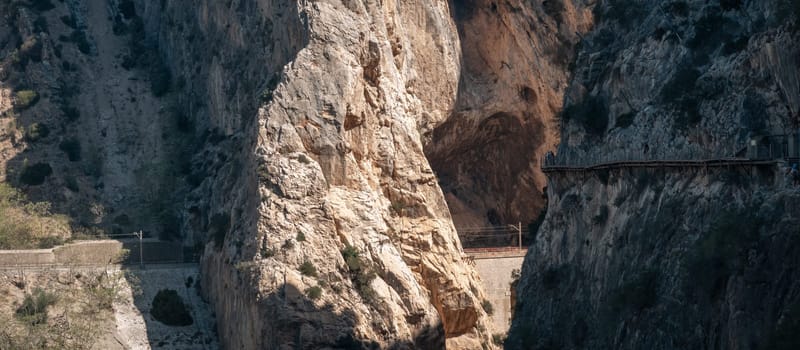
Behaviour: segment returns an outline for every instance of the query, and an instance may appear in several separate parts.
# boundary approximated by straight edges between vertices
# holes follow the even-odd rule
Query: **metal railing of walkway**
[[[553,163],[543,163],[541,168],[544,173],[558,172],[571,172],[592,171],[609,169],[632,168],[689,168],[693,167],[700,168],[726,167],[741,166],[755,166],[774,165],[783,161],[777,160],[757,160],[742,158],[724,158],[720,159],[680,160],[629,160],[600,162],[587,165],[559,164]]]
[[[514,249],[519,250],[523,249],[525,243],[525,239],[530,236],[527,228],[523,228],[520,222],[516,225],[496,226],[470,227],[457,227],[456,230],[463,248],[465,252],[479,252],[483,251],[487,252],[495,250],[507,250]]]
[[[693,147],[672,151],[669,155],[655,154],[646,143],[639,149],[616,150],[602,155],[580,153],[574,150],[567,150],[557,155],[550,152],[540,159],[540,165],[543,172],[562,172],[589,171],[622,168],[682,168],[695,167],[699,168],[773,165],[780,162],[797,163],[800,159],[800,133],[769,135],[751,137],[746,146],[723,148],[714,150],[700,149]]]

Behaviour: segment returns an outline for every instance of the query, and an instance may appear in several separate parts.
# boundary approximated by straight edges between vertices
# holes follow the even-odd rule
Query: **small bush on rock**
[[[309,261],[305,261],[300,265],[299,269],[302,275],[312,277],[316,277],[317,275],[317,271],[315,266]]]
[[[309,288],[306,290],[306,295],[307,295],[309,299],[314,300],[318,299],[321,297],[322,293],[322,289],[318,286],[314,286]]]
[[[169,289],[162,289],[157,293],[152,302],[151,309],[151,313],[155,319],[164,324],[170,326],[187,326],[193,324],[193,319],[189,313],[187,308],[182,299],[175,290]]]
[[[34,186],[43,184],[47,178],[52,174],[52,169],[49,164],[45,163],[37,163],[30,166],[24,166],[20,174],[20,181],[24,184]]]
[[[32,123],[27,129],[25,135],[25,139],[30,142],[34,142],[39,140],[49,135],[49,128],[45,124],[39,123]]]
[[[81,160],[81,147],[80,142],[76,139],[73,138],[62,141],[59,145],[59,149],[66,153],[69,161],[74,162]]]
[[[29,108],[36,104],[39,100],[39,96],[37,92],[32,90],[21,90],[16,93],[15,106],[17,109],[22,110]]]
[[[482,307],[487,314],[491,316],[493,313],[494,312],[492,303],[488,300],[483,300],[481,304]]]
[[[30,294],[26,294],[22,304],[16,311],[17,318],[26,323],[34,325],[39,324],[44,324],[47,320],[47,308],[56,303],[57,299],[56,295],[37,288]]]

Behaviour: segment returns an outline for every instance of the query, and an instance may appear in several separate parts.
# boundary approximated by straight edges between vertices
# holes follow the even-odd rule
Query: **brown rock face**
[[[558,125],[554,117],[560,109],[568,77],[567,66],[573,56],[573,46],[578,40],[576,33],[588,31],[592,16],[580,5],[558,1],[521,5],[514,1],[480,1],[455,1],[452,6],[461,39],[463,59],[456,106],[445,122],[426,136],[426,152],[437,174],[451,209],[456,226],[484,226],[488,224],[527,223],[536,218],[544,203],[541,194],[546,180],[539,170],[538,159],[559,142]]]

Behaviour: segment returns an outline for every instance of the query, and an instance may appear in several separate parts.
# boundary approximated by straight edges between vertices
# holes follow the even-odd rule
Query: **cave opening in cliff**
[[[460,229],[468,229],[492,227],[505,227],[522,223],[527,239],[529,225],[535,222],[545,204],[541,191],[532,175],[537,165],[536,153],[544,132],[543,124],[530,117],[527,122],[520,116],[505,112],[498,112],[475,121],[462,114],[453,115],[449,120],[434,130],[432,143],[428,149],[428,158],[439,179],[440,186],[445,195],[455,226]],[[499,235],[494,239],[484,239],[474,242],[466,242],[462,236],[462,244],[505,245],[516,245],[518,237],[510,235]]]
[[[455,106],[446,121],[433,130],[426,140],[425,153],[438,178],[457,229],[494,228],[521,224],[524,232],[523,244],[529,243],[541,221],[540,215],[546,206],[544,191],[546,179],[539,168],[539,159],[558,142],[556,115],[564,92],[558,88],[568,77],[568,69],[558,57],[572,55],[569,45],[564,45],[565,37],[532,27],[532,23],[546,20],[549,24],[575,22],[561,15],[564,10],[560,6],[554,14],[547,13],[548,8],[524,12],[514,11],[514,6],[503,1],[475,0],[458,0],[450,3],[451,13],[457,27],[461,46],[461,70]],[[514,234],[487,245],[515,245],[520,243]],[[544,11],[547,17],[559,17],[559,21],[543,18],[538,11]],[[466,247],[465,236],[460,235]]]

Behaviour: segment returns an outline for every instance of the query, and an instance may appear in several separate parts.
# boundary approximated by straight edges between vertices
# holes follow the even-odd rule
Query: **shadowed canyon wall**
[[[545,179],[539,168],[539,158],[559,144],[558,125],[555,117],[560,109],[569,76],[568,64],[573,60],[573,48],[579,39],[579,34],[591,28],[591,14],[584,5],[551,1],[533,2],[476,0],[472,1],[453,1],[451,7],[461,40],[462,68],[459,80],[458,96],[454,109],[445,122],[426,135],[426,153],[438,176],[456,225],[460,227],[498,225],[521,222],[526,225],[537,217],[544,204],[542,195]]]
[[[512,349],[675,349],[680,348],[785,349],[797,347],[797,299],[798,197],[781,164],[757,167],[607,170],[584,173],[553,173],[548,176],[549,207],[543,224],[524,262],[517,292],[517,308],[506,347]],[[742,150],[752,136],[789,133],[798,127],[797,105],[800,8],[793,1],[596,1],[593,7],[595,25],[578,47],[560,121],[561,138],[556,157],[587,162],[625,157],[637,159],[692,159],[733,157]]]

